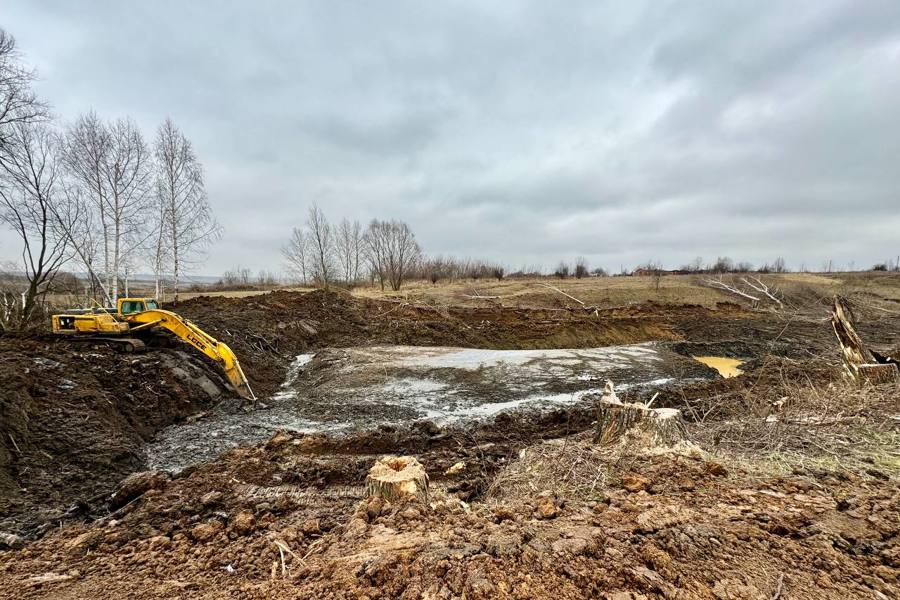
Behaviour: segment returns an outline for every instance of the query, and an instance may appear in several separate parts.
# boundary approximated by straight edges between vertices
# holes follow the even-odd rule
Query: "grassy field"
[[[422,281],[409,282],[399,292],[383,291],[374,287],[355,288],[354,295],[365,297],[399,299],[411,302],[442,305],[522,307],[578,307],[580,301],[589,306],[608,307],[626,305],[648,301],[679,304],[694,304],[711,307],[720,302],[745,301],[734,294],[703,284],[710,277],[695,275],[668,275],[660,278],[658,287],[654,277],[644,276],[591,278],[562,280],[549,278],[464,281],[431,283]],[[900,274],[862,273],[832,274],[791,273],[759,276],[762,281],[789,301],[802,302],[806,299],[838,294],[845,295],[865,294],[874,302],[891,304],[900,303]],[[723,281],[742,285],[741,275],[725,275]],[[894,308],[900,311],[900,304]]]
[[[721,302],[747,301],[732,293],[711,287],[703,282],[717,276],[697,275],[665,275],[658,280],[649,276],[569,278],[563,280],[556,278],[491,279],[444,281],[434,284],[421,280],[406,282],[400,291],[382,290],[377,286],[356,286],[349,293],[357,297],[394,300],[438,306],[502,307],[515,308],[554,308],[586,306],[606,308],[650,301],[661,303],[690,304],[712,307]],[[795,273],[760,275],[759,279],[790,303],[801,304],[808,300],[837,294],[863,298],[888,310],[900,311],[900,273],[853,272],[827,274]],[[202,296],[244,298],[267,293],[272,290],[211,290],[181,292],[180,299],[185,300]],[[48,299],[53,307],[76,307],[84,301],[70,295],[54,295]],[[723,281],[748,289],[741,281],[744,275],[723,275]],[[134,296],[153,295],[152,289],[135,288],[129,291]],[[315,288],[307,286],[289,286],[280,290],[307,292]]]

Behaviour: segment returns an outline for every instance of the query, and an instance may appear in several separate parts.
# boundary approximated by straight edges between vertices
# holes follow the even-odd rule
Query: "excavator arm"
[[[224,343],[216,340],[191,322],[170,311],[155,309],[129,314],[123,318],[131,325],[131,331],[157,326],[165,328],[220,364],[228,378],[240,395],[251,400],[256,399],[247,379],[242,370],[237,358],[231,349]]]

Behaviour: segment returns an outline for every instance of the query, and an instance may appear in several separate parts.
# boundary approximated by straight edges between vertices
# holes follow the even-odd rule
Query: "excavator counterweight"
[[[255,396],[234,352],[224,343],[217,340],[188,320],[173,312],[160,309],[156,300],[141,298],[120,298],[115,310],[106,308],[75,310],[52,316],[53,333],[76,336],[102,336],[114,339],[120,336],[129,336],[158,327],[168,330],[219,364],[230,382],[241,396],[254,401]]]

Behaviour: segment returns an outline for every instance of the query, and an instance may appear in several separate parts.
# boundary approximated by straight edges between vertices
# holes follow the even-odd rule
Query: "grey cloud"
[[[149,133],[170,114],[193,140],[206,164],[210,197],[227,232],[205,270],[213,274],[240,262],[255,269],[279,267],[278,247],[314,200],[334,219],[383,216],[407,219],[427,251],[549,266],[581,254],[609,268],[657,258],[674,267],[698,255],[726,255],[759,263],[783,254],[795,265],[830,259],[862,266],[896,254],[900,221],[900,110],[900,4],[892,0],[799,2],[576,2],[340,3],[268,2],[260,5],[212,2],[82,3],[10,1],[4,4],[4,24],[42,75],[39,89],[64,120],[92,107],[105,116],[134,115]],[[16,257],[11,242],[0,233],[0,258]]]

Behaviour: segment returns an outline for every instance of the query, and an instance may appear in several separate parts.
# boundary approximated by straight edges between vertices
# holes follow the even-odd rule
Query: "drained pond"
[[[616,393],[646,398],[663,386],[680,385],[717,377],[716,371],[657,342],[633,345],[583,349],[501,350],[403,346],[383,346],[324,349],[313,355],[299,355],[291,366],[281,390],[250,411],[226,402],[201,418],[164,429],[146,448],[149,467],[174,471],[213,458],[221,452],[237,446],[266,439],[279,429],[303,432],[327,432],[336,434],[428,419],[439,426],[484,420],[506,411],[540,411],[590,402],[589,396],[601,392],[608,381],[614,382]]]

